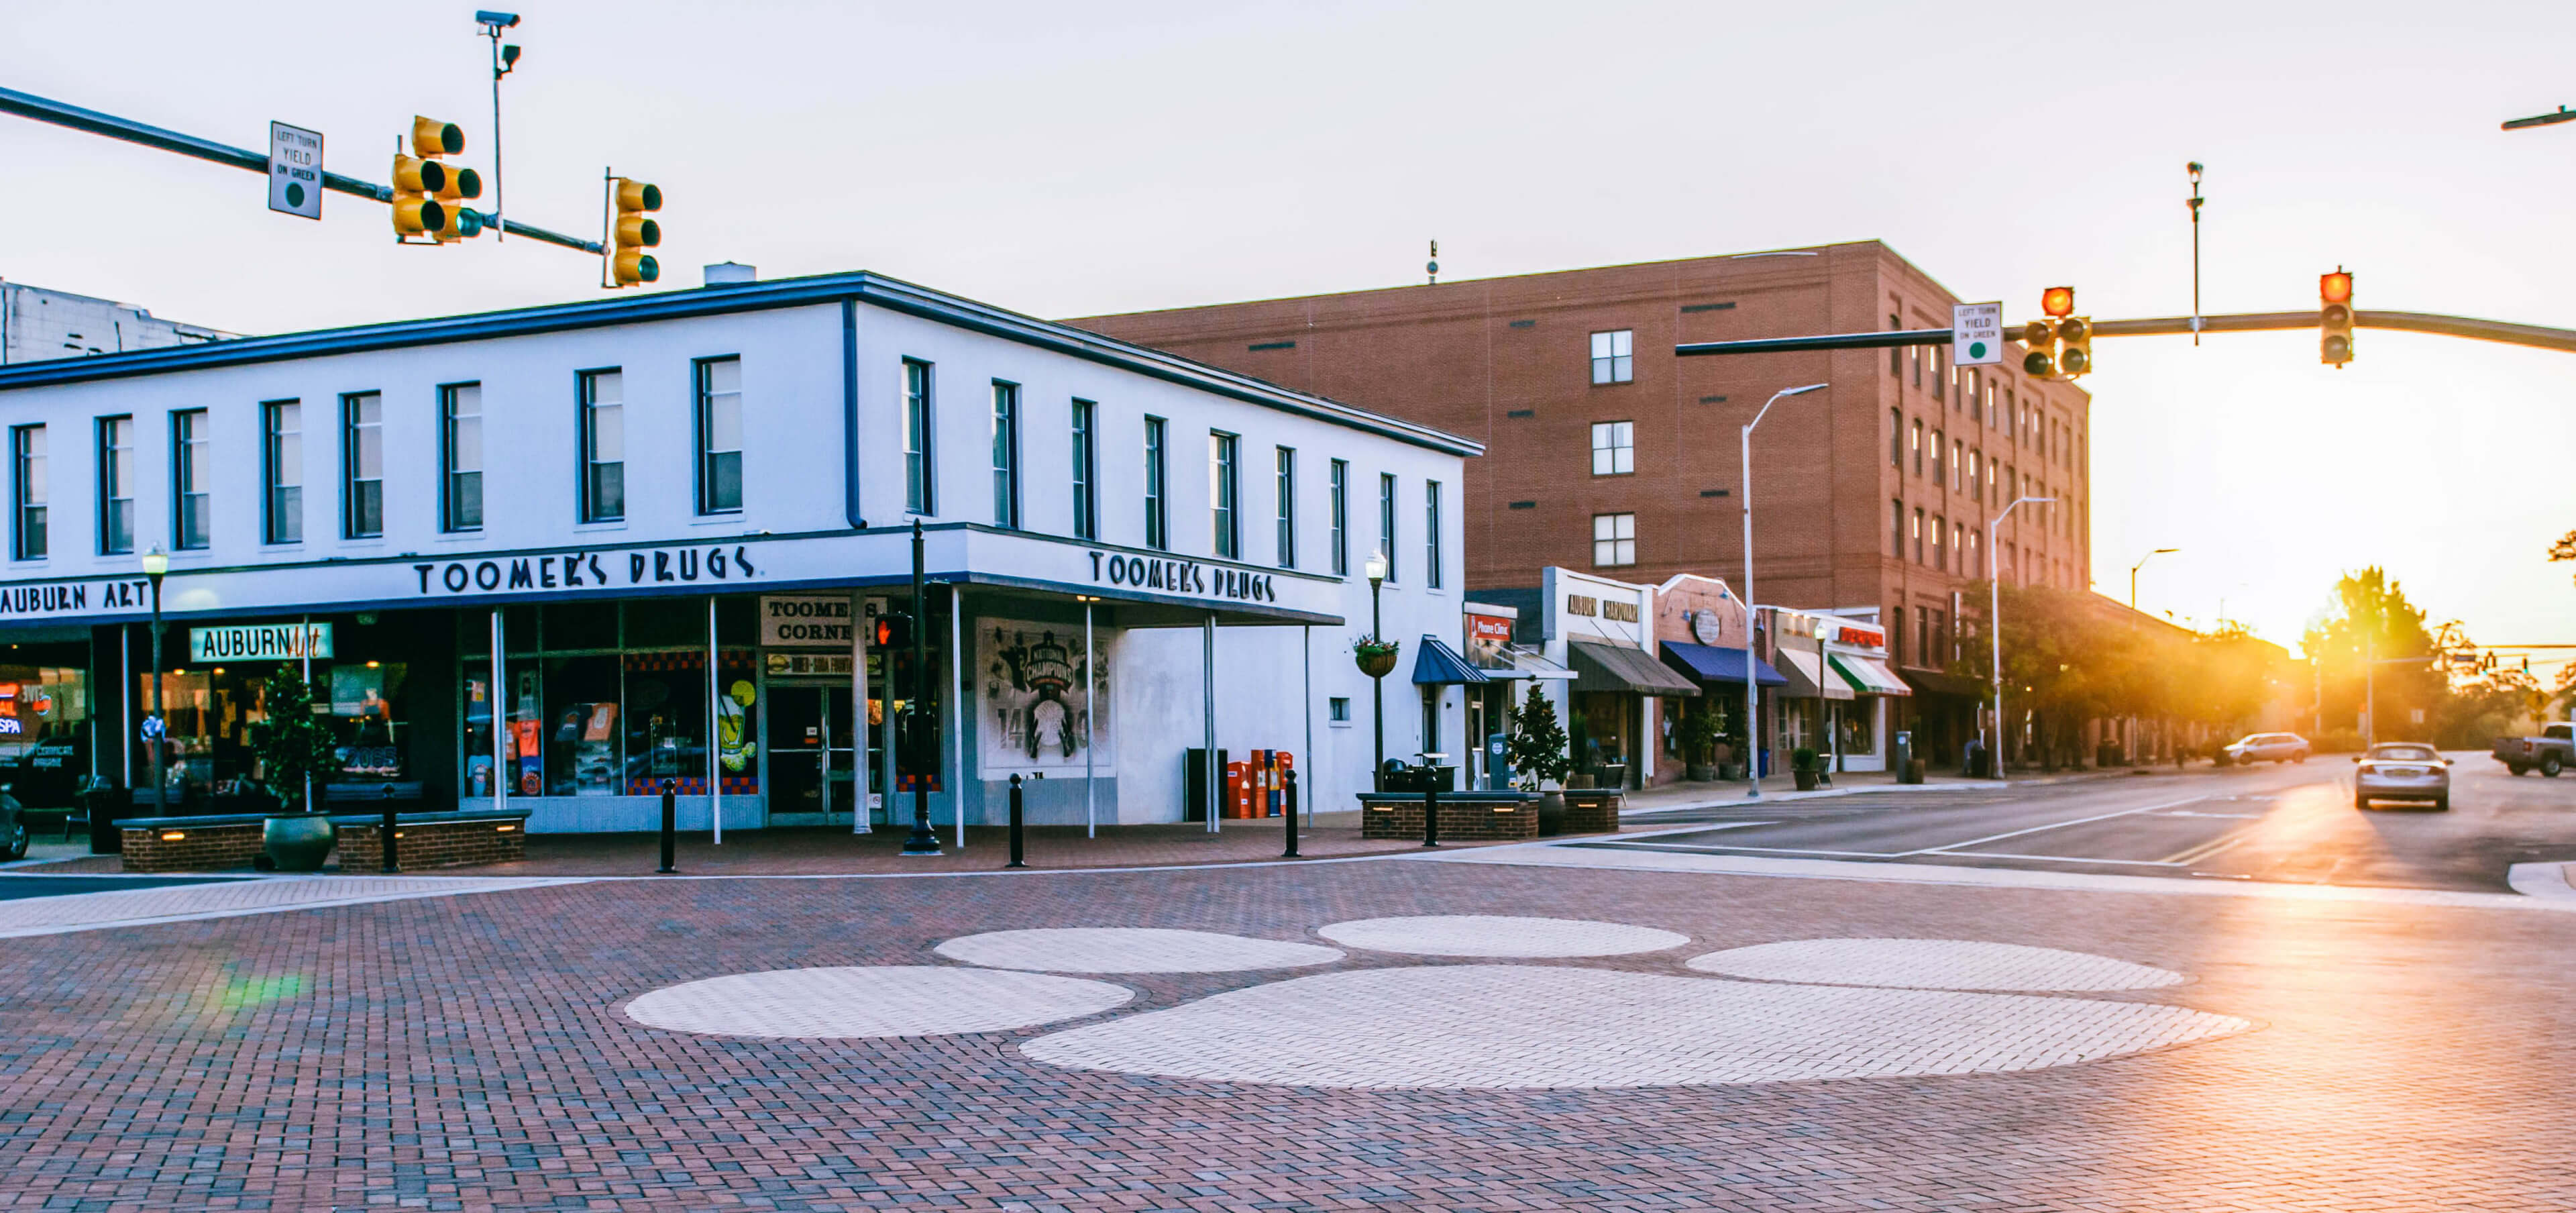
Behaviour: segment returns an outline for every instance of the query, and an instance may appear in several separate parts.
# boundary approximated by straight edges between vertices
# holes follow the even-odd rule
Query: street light
[[[1383,713],[1383,674],[1372,674],[1373,698],[1374,760],[1372,771],[1372,786],[1374,791],[1383,791],[1384,744]],[[1389,572],[1389,564],[1384,552],[1374,552],[1365,563],[1365,573],[1371,589],[1372,622],[1370,639],[1382,641],[1382,625],[1380,619],[1380,595],[1382,584]]]
[[[2180,548],[2167,547],[2153,550],[2133,565],[2131,570],[2129,604],[2134,612],[2137,607],[2137,577],[2139,569],[2155,555],[2178,553]],[[1989,547],[1989,560],[1991,560],[1991,541]]]
[[[1994,776],[1999,779],[2003,776],[2001,746],[2003,722],[2000,644],[2000,579],[1993,564],[1992,553],[1996,551],[1997,532],[2005,517],[2022,503],[2055,503],[2055,497],[2034,497],[2025,495],[2018,498],[1989,520],[1987,545],[1990,589],[1990,607],[1987,625],[1992,644],[1991,684],[1994,703],[1993,733],[1988,750]]]
[[[1782,399],[1828,388],[1828,383],[1817,383],[1783,390],[1775,393],[1740,431],[1740,508],[1744,555],[1744,580],[1739,595],[1747,613],[1745,680],[1748,798],[1760,798],[1761,750],[1758,723],[1756,664],[1752,637],[1754,593],[1750,480],[1750,437],[1771,406]]]
[[[152,768],[157,816],[168,816],[166,777],[164,771],[164,752],[167,734],[162,675],[162,632],[161,586],[169,565],[168,555],[157,545],[141,557],[141,566],[150,584],[151,598],[150,646],[151,650],[153,693],[152,716],[146,731],[152,746]]]

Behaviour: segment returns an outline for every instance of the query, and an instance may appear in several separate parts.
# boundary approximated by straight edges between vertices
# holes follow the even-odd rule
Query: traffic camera
[[[2352,361],[2354,354],[2353,274],[2340,268],[2320,276],[2320,351],[2322,363],[2339,367]]]

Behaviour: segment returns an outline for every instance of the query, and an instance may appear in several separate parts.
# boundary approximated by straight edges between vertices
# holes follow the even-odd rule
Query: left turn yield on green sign
[[[268,209],[318,220],[321,216],[323,157],[323,135],[318,132],[272,121],[271,125],[272,143],[268,176],[269,186]]]

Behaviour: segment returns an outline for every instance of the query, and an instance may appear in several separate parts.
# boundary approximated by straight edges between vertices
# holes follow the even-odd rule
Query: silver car
[[[2358,765],[2355,780],[2355,808],[2367,810],[2372,800],[2426,802],[2439,812],[2449,809],[2450,765],[2431,745],[2416,743],[2382,743],[2353,758]]]
[[[2279,763],[2303,763],[2313,749],[2305,738],[2293,733],[2276,732],[2251,734],[2222,748],[2225,765],[2249,765],[2260,760]]]

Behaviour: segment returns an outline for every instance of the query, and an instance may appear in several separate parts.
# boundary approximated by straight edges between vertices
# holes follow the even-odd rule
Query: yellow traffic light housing
[[[610,282],[615,288],[656,282],[660,273],[657,259],[643,250],[659,246],[662,234],[657,220],[647,216],[661,209],[663,198],[658,186],[621,177],[610,178],[613,211],[606,246]]]
[[[2057,374],[2058,340],[2056,323],[2045,319],[2029,321],[2023,328],[2021,338],[2026,350],[2023,360],[2023,371],[2034,378],[2055,378]]]
[[[458,125],[416,115],[409,139],[415,156],[430,158],[460,154],[464,149],[464,134]]]
[[[2072,379],[2088,373],[2094,367],[2089,350],[2093,334],[2088,317],[2068,316],[2057,323],[2057,331],[2060,344],[2058,367],[2061,379]]]
[[[2340,268],[2333,272],[2320,276],[2320,351],[2322,364],[2341,367],[2354,359],[2353,274]]]
[[[2072,315],[2074,308],[2074,289],[2070,286],[2045,288],[2042,298],[2042,312],[2052,319],[2061,319]]]
[[[393,164],[392,219],[398,241],[411,242],[411,237],[426,237],[430,243],[446,243],[480,234],[483,218],[460,205],[461,200],[478,198],[481,191],[479,174],[473,169],[447,166],[439,158],[462,153],[465,138],[459,125],[416,115],[407,139],[412,154],[396,153]]]

